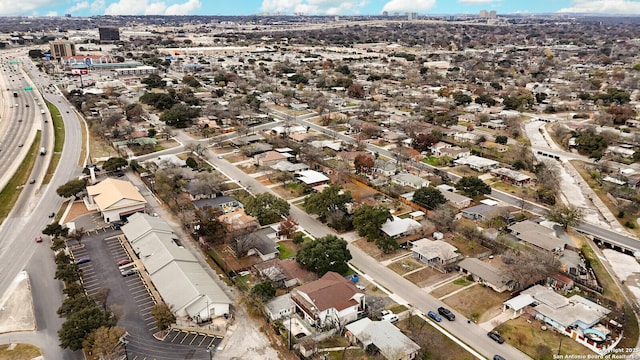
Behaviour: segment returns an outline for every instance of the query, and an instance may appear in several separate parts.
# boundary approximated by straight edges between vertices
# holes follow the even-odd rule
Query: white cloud
[[[58,15],[56,11],[51,11],[47,13],[46,12],[45,16],[50,17],[57,17]]]
[[[95,0],[91,5],[91,12],[93,13],[97,13],[102,12],[105,8],[105,0]]]
[[[59,0],[30,0],[26,1],[4,0],[0,0],[0,16],[9,15],[16,15],[23,14],[36,13],[40,9],[47,7],[54,6],[59,4]]]
[[[437,0],[391,0],[384,5],[382,11],[395,12],[424,12],[432,8],[435,4]]]
[[[360,8],[366,4],[366,0],[263,0],[261,8],[261,12],[274,13],[272,12],[291,13],[319,14],[326,15],[351,14],[357,14]]]
[[[624,0],[574,0],[571,7],[563,8],[557,11],[560,12],[583,13],[623,14],[640,14],[640,1]]]
[[[85,9],[89,8],[89,6],[90,6],[88,1],[82,1],[74,4],[68,11],[68,12],[73,14],[75,12]]]
[[[481,4],[491,3],[495,2],[499,2],[502,0],[458,0],[458,2],[464,4],[468,5]]]
[[[118,2],[110,4],[105,10],[105,15],[187,15],[200,8],[201,6],[200,0],[188,0],[183,3],[180,3],[168,5],[163,1],[133,0],[119,0]]]

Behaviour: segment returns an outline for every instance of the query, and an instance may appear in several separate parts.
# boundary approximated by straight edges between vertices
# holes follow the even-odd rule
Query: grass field
[[[36,347],[32,345],[28,344],[17,344],[12,350],[8,350],[10,344],[0,345],[0,360],[30,360],[36,357],[41,355],[40,350]]]
[[[50,181],[60,161],[61,153],[62,152],[65,138],[65,129],[63,120],[57,107],[50,102],[46,102],[49,111],[52,117],[52,123],[54,131],[54,147],[52,157],[47,169],[43,182],[43,184],[48,184]],[[83,141],[85,140],[85,136],[83,132]]]
[[[42,132],[38,131],[34,140],[30,147],[26,156],[11,179],[0,193],[0,222],[4,221],[13,207],[22,190],[23,186],[35,186],[28,184],[30,174],[32,169],[39,154],[40,141]]]

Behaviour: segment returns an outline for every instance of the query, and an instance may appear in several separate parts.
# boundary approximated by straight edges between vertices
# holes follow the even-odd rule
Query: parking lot
[[[155,303],[150,291],[138,273],[126,277],[122,276],[118,262],[124,259],[131,258],[120,241],[125,241],[120,230],[109,229],[91,232],[82,239],[81,246],[76,246],[73,241],[70,246],[74,259],[89,258],[89,261],[79,265],[83,275],[83,282],[88,294],[94,298],[98,299],[106,297],[106,304],[118,318],[118,325],[124,327],[128,331],[127,342],[127,354],[129,359],[209,359],[210,354],[206,350],[212,345],[217,345],[222,339],[207,335],[173,330],[161,341],[155,339],[152,335],[158,331],[155,319],[151,314],[151,310]],[[126,268],[135,266],[133,263],[121,267]]]

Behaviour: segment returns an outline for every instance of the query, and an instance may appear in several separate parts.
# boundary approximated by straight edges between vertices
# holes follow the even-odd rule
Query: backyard
[[[443,300],[446,304],[450,306],[474,321],[481,322],[489,320],[485,314],[493,314],[497,308],[501,310],[503,302],[507,300],[510,296],[508,292],[498,293],[488,287],[477,285],[468,288],[448,297]]]

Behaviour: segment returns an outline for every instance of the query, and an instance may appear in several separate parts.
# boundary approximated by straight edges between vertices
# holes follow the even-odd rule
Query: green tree
[[[288,202],[270,193],[265,192],[249,198],[245,202],[245,209],[248,214],[257,218],[261,225],[271,224],[281,220],[283,216],[288,216],[289,214],[290,206]]]
[[[56,193],[61,197],[65,198],[73,196],[74,198],[79,193],[86,189],[87,183],[85,179],[73,179],[64,184],[60,186],[56,189]]]
[[[110,312],[106,312],[94,305],[94,306],[83,309],[77,312],[71,313],[58,332],[61,347],[75,351],[80,350],[85,339],[95,330],[102,326],[115,326],[116,320]]]
[[[499,144],[506,145],[508,142],[508,137],[503,135],[499,135],[495,137],[495,142]]]
[[[267,280],[257,284],[251,290],[252,294],[257,295],[263,302],[268,300],[274,297],[276,293],[276,290],[271,281]]]
[[[381,206],[373,206],[365,204],[361,206],[354,212],[353,221],[354,228],[357,230],[359,235],[367,237],[367,241],[375,241],[382,237],[380,230],[382,226],[387,220],[392,219],[392,216],[388,208]]]
[[[104,162],[102,168],[106,171],[115,171],[125,167],[128,165],[128,161],[126,159],[118,157],[111,157]]]
[[[157,135],[158,131],[155,129],[151,128],[147,130],[147,136],[151,138],[155,137]]]
[[[472,98],[468,95],[461,93],[455,93],[454,95],[453,93],[453,98],[457,106],[458,105],[463,105],[468,104],[472,102]]]
[[[193,88],[197,88],[201,86],[200,82],[192,75],[184,75],[182,81],[185,84]]]
[[[153,106],[156,109],[161,111],[169,109],[176,104],[177,100],[170,95],[166,93],[152,93],[146,92],[139,99],[142,103]]]
[[[171,324],[175,323],[176,319],[175,315],[174,315],[169,306],[165,303],[161,302],[153,306],[151,310],[151,315],[156,319],[156,323],[158,327],[161,331],[168,329]]]
[[[165,122],[167,125],[176,127],[177,128],[185,128],[190,125],[192,119],[196,118],[200,114],[200,110],[197,108],[189,107],[181,103],[177,103],[170,108],[166,110],[162,113],[160,117],[160,121]]]
[[[65,226],[60,225],[58,222],[54,222],[47,225],[42,231],[43,234],[48,235],[55,237],[66,237],[68,234],[69,230],[70,229]]]
[[[73,263],[68,264],[62,264],[58,265],[54,277],[55,279],[60,280],[64,282],[76,281],[80,280],[81,271],[77,264]]]
[[[315,240],[304,243],[302,247],[296,255],[296,259],[299,264],[309,270],[315,272],[319,277],[330,271],[334,271],[341,274],[345,274],[349,269],[347,262],[352,258],[347,246],[347,242],[341,238],[334,235],[329,235]]]
[[[456,185],[456,189],[461,191],[467,195],[472,197],[489,194],[491,193],[491,187],[487,184],[477,177],[473,176],[468,176],[460,179]]]
[[[561,225],[564,230],[571,226],[572,227],[577,225],[582,222],[584,218],[584,214],[582,210],[572,205],[567,206],[559,205],[547,211],[546,216],[548,220],[555,222]]]
[[[577,136],[575,141],[577,149],[579,153],[588,155],[590,158],[594,158],[599,159],[608,146],[608,142],[606,138],[596,133],[592,130],[586,130],[581,133]]]
[[[346,203],[350,202],[352,198],[350,191],[344,192],[340,186],[332,184],[319,193],[314,193],[305,198],[304,205],[307,212],[318,215],[325,220],[328,216],[336,211],[346,212]]]
[[[399,246],[395,239],[392,238],[388,236],[383,236],[376,240],[376,245],[383,253],[387,254],[391,253],[396,250]]]
[[[83,343],[83,347],[85,352],[94,356],[96,356],[102,360],[116,360],[122,358],[122,348],[120,340],[126,333],[125,329],[121,327],[115,326],[110,327],[106,326],[103,326],[90,333]]]
[[[97,306],[96,305],[95,301],[84,295],[84,290],[73,297],[68,297],[64,299],[61,305],[57,310],[57,314],[62,317],[68,317],[72,314],[80,311],[84,309]],[[72,283],[77,283],[76,281]]]
[[[430,210],[434,210],[440,205],[446,203],[446,199],[439,189],[431,187],[421,187],[414,192],[413,201],[420,205],[425,207]]]
[[[488,94],[482,94],[484,95],[480,95],[475,99],[475,103],[480,104],[485,104],[488,106],[493,106],[496,104],[496,100]]]
[[[207,242],[215,245],[223,242],[226,236],[226,231],[224,225],[217,219],[223,213],[219,208],[215,208],[210,206],[206,206],[195,210],[195,219],[196,224],[194,228],[197,234],[205,238]]]
[[[196,160],[192,157],[188,157],[185,162],[186,162],[186,165],[191,168],[194,169],[198,167],[198,164]]]
[[[162,79],[159,75],[155,74],[150,74],[149,76],[145,78],[140,81],[141,83],[146,85],[150,88],[162,88],[166,87],[166,81],[162,80]]]

